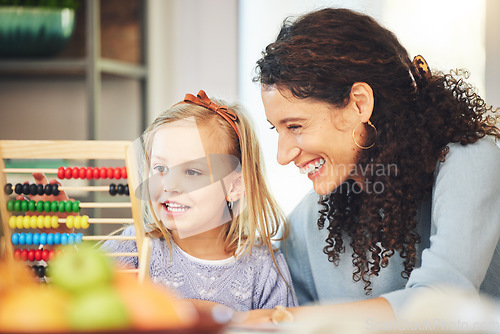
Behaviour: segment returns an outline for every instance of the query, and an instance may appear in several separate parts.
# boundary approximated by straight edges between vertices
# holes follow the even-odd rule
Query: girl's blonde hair
[[[253,129],[253,125],[242,106],[238,104],[228,104],[222,100],[211,98],[211,101],[219,105],[226,105],[228,109],[236,114],[238,119],[234,122],[239,132],[239,137],[229,123],[217,113],[202,106],[182,102],[177,104],[160,114],[144,133],[142,138],[145,156],[144,177],[148,178],[152,143],[156,132],[162,125],[194,117],[198,127],[206,129],[221,142],[221,147],[228,154],[237,157],[241,165],[242,181],[245,189],[245,193],[235,206],[233,210],[234,214],[231,222],[225,225],[222,234],[226,251],[238,256],[251,251],[254,245],[260,246],[265,245],[270,251],[275,262],[273,249],[271,241],[278,233],[281,228],[286,236],[285,216],[277,204],[266,183],[263,161],[257,136]],[[163,237],[170,247],[170,233],[154,213],[149,195],[148,199],[144,212],[145,225],[149,230],[149,235],[153,237]],[[146,182],[144,182],[144,191],[148,191]]]

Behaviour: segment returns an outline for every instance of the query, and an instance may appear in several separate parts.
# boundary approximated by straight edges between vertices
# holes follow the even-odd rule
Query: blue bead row
[[[81,233],[41,233],[13,233],[11,237],[11,241],[13,245],[64,245],[80,243],[82,242],[83,234]]]

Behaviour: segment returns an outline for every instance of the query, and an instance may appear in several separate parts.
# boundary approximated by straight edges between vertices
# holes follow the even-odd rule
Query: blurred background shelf
[[[2,119],[0,126],[0,139],[46,139],[103,140],[133,140],[139,137],[146,126],[147,111],[148,77],[148,66],[146,62],[147,36],[146,26],[147,0],[79,0],[79,6],[75,12],[75,28],[72,36],[63,50],[52,58],[0,58],[0,112]],[[26,122],[34,117],[33,109],[37,109],[41,117],[35,122]],[[19,129],[24,129],[21,137]]]
[[[49,60],[4,60],[0,61],[0,72],[2,75],[21,76],[36,76],[43,75],[47,76],[68,75],[77,75],[84,76],[88,70],[88,64],[86,59],[71,59],[65,60],[51,59]],[[127,78],[140,79],[146,79],[148,72],[145,66],[133,64],[121,61],[110,59],[104,59],[102,58],[97,60],[96,65],[97,70],[104,74],[108,74]]]

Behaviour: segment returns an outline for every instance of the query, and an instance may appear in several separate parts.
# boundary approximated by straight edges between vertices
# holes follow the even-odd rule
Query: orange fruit
[[[63,292],[50,286],[42,285],[27,285],[18,287],[14,290],[11,290],[3,295],[0,304],[0,331],[9,332],[61,332],[69,329],[66,317],[66,314],[69,303],[69,297]]]
[[[165,289],[148,280],[139,284],[136,276],[124,273],[118,273],[115,277],[114,285],[118,292],[124,301],[131,317],[132,326],[137,329],[142,330],[184,328],[193,324],[196,316],[182,301],[176,300],[175,296]]]

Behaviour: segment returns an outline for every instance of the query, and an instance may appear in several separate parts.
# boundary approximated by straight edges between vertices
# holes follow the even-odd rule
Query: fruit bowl
[[[71,37],[74,27],[74,10],[67,8],[45,8],[14,6],[0,6],[0,57],[43,57],[55,55],[66,45],[67,40]]]
[[[104,253],[88,244],[81,244],[78,249],[69,246],[62,248],[61,254],[50,262],[48,283],[41,283],[36,280],[32,270],[26,264],[8,257],[0,260],[0,333],[30,333],[43,334],[47,333],[114,334],[141,333],[145,334],[164,333],[199,333],[212,334],[219,333],[225,325],[214,321],[212,309],[196,306],[188,300],[178,299],[173,292],[149,279],[145,279],[139,282],[136,273],[128,273],[115,266]]]

